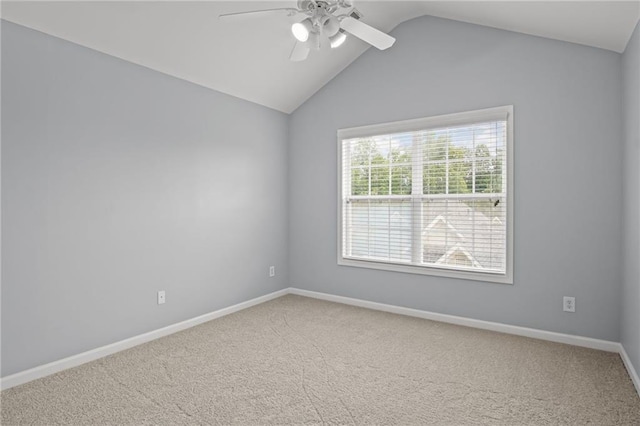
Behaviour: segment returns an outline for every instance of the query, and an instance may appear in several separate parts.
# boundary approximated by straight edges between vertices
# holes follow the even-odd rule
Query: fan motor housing
[[[309,12],[314,13],[314,14],[319,12],[324,13],[332,13],[340,7],[341,7],[341,2],[334,0],[319,0],[315,1],[309,0],[298,0],[298,9]]]

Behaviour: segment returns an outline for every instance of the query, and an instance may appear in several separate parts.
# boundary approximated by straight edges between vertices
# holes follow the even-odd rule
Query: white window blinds
[[[510,201],[508,191],[510,108],[501,108],[469,113],[342,131],[339,139],[341,155],[340,248],[339,261],[375,262],[377,267],[388,265],[419,267],[422,271],[437,270],[443,275],[450,271],[506,276],[510,265],[509,241]],[[374,134],[387,129],[394,132]],[[402,131],[403,123],[411,130]]]

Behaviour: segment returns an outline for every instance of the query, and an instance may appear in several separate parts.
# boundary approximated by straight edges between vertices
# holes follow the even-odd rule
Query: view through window
[[[509,210],[508,178],[510,106],[495,109],[340,131],[341,166],[341,260],[375,262],[378,268],[390,264],[423,268],[418,272],[439,271],[441,276],[450,271],[481,274],[480,279],[495,275],[509,278]],[[375,130],[392,132],[376,134]],[[402,130],[404,123],[410,130]]]

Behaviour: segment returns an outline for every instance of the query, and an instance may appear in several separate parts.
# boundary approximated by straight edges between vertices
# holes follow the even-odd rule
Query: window
[[[339,185],[338,240],[338,264],[345,265],[505,283],[512,283],[512,258],[513,200],[511,195],[513,170],[513,106],[507,106],[476,111],[340,130],[338,134]]]

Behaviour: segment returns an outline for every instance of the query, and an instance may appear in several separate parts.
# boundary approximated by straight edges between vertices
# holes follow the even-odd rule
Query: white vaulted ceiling
[[[122,2],[104,1],[38,2],[28,1],[2,2],[2,18],[143,66],[287,113],[293,111],[367,49],[368,45],[352,37],[340,49],[312,52],[306,62],[289,62],[288,57],[294,43],[289,27],[296,19],[283,14],[271,14],[227,21],[218,20],[218,14],[279,7],[295,7],[295,0],[285,1],[227,1],[167,2],[133,1]],[[434,1],[354,1],[363,15],[363,21],[384,31],[389,31],[406,20],[423,15],[431,15],[622,52],[640,16],[640,1],[558,1],[534,2]]]

